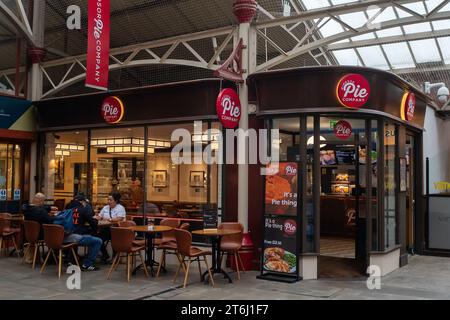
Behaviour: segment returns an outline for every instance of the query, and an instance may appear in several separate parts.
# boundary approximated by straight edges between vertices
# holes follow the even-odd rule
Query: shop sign
[[[297,223],[293,220],[282,218],[275,218],[265,217],[265,224],[264,250],[263,269],[266,271],[275,273],[294,274],[297,272],[297,239],[296,235],[297,229]]]
[[[297,214],[298,179],[298,168],[297,163],[285,162],[279,163],[279,170],[277,174],[266,176],[265,193],[265,213],[268,215],[283,215],[296,216]],[[271,168],[269,165],[268,172],[271,172]]]
[[[21,198],[21,190],[19,189],[15,189],[14,192],[14,201],[19,201]]]
[[[346,140],[351,137],[352,133],[352,127],[350,123],[344,120],[340,120],[342,121],[337,122],[334,128],[334,132],[336,137],[342,140]]]
[[[403,120],[408,121],[412,121],[414,117],[416,104],[416,98],[414,93],[410,92],[404,94],[402,101],[401,110],[401,115]]]
[[[116,124],[120,122],[123,118],[125,111],[124,106],[122,102],[118,97],[112,97],[114,96],[110,97],[107,97],[103,102],[101,109],[101,113],[102,117],[105,121],[106,122],[110,124]]]
[[[217,99],[216,108],[219,119],[223,126],[227,129],[234,129],[238,127],[241,116],[241,105],[239,97],[236,91],[228,88],[221,91]]]
[[[358,109],[364,106],[368,102],[370,95],[370,87],[369,83],[365,77],[359,74],[348,74],[343,77],[339,82],[337,88],[337,96],[340,103],[344,106],[351,109]]]
[[[217,230],[218,226],[218,214],[216,210],[204,210],[203,215],[203,229],[206,230]]]
[[[88,0],[88,32],[87,36],[88,40],[87,58],[86,77],[85,86],[102,90],[108,90],[109,66],[110,36],[110,0]]]
[[[6,201],[7,199],[7,190],[5,189],[0,189],[0,201]]]

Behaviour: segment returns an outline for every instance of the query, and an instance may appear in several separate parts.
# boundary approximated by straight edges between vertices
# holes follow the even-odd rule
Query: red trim
[[[22,140],[26,140],[30,141],[35,139],[35,133],[33,132],[21,131],[4,129],[0,129],[0,139],[5,139]]]

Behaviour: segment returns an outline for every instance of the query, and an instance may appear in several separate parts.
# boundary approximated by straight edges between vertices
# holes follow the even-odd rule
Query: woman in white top
[[[124,207],[120,204],[121,195],[118,193],[113,193],[111,194],[110,194],[107,201],[108,201],[108,205],[107,205],[102,209],[97,217],[100,220],[105,220],[111,222],[118,222],[125,221],[126,219],[126,211]]]
[[[108,198],[108,205],[105,206],[96,217],[98,220],[102,220],[112,222],[120,222],[126,220],[126,211],[124,207],[120,203],[121,195],[118,193],[111,193]],[[109,258],[109,254],[106,247],[107,242],[111,240],[111,235],[110,228],[101,228],[98,236],[103,240],[103,244],[101,248],[102,256],[102,261],[106,264]]]

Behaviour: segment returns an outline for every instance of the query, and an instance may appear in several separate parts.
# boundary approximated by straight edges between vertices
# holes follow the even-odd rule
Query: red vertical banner
[[[110,0],[88,0],[88,43],[87,62],[86,81],[85,86],[101,90],[108,90],[109,66],[110,34]]]

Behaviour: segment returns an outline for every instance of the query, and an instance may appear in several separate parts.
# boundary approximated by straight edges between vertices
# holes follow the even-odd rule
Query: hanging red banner
[[[108,90],[109,66],[110,34],[110,0],[88,0],[88,44],[86,79],[85,86],[101,90]]]

